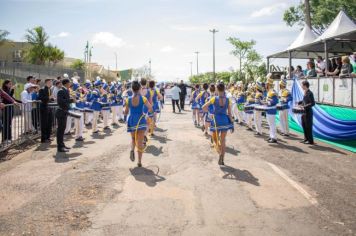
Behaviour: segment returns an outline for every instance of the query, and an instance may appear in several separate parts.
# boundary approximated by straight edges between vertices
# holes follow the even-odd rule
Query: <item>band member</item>
[[[102,108],[101,112],[102,112],[104,126],[104,130],[110,129],[108,123],[110,112],[110,106],[108,88],[109,88],[107,83],[105,82],[104,82],[101,89],[101,102]]]
[[[212,132],[212,139],[217,145],[219,149],[219,155],[220,153],[218,164],[220,165],[224,165],[224,158],[226,146],[226,135],[228,130],[231,130],[233,133],[234,127],[231,111],[231,104],[230,99],[226,97],[225,92],[225,87],[223,83],[219,83],[217,86],[218,96],[213,97],[206,103],[203,106],[204,111],[207,111],[209,105],[213,105],[213,115],[211,124],[210,129]]]
[[[86,126],[90,126],[92,124],[93,116],[93,110],[89,107],[91,107],[90,103],[88,102],[88,98],[90,98],[92,90],[92,85],[90,81],[91,80],[86,80],[86,82],[84,84],[85,89],[84,92],[84,98],[86,99],[85,106],[85,115],[84,119],[85,123]]]
[[[314,145],[313,134],[313,112],[312,108],[315,104],[314,96],[312,92],[309,88],[309,82],[307,81],[303,81],[302,83],[302,87],[304,91],[304,95],[303,100],[298,102],[298,104],[304,108],[305,112],[302,116],[302,125],[304,133],[304,139],[302,143]]]
[[[120,125],[118,123],[119,116],[119,112],[120,102],[118,96],[118,92],[116,87],[114,83],[112,83],[112,84],[110,87],[110,103],[112,115],[112,125],[116,126]]]
[[[122,85],[118,83],[117,86],[117,93],[116,98],[118,102],[119,106],[118,113],[118,118],[120,123],[124,123],[125,122],[123,109],[124,105],[123,91],[123,87]]]
[[[215,105],[211,104],[208,106],[207,113],[205,116],[205,135],[208,136],[208,130],[210,130],[210,126],[212,121],[212,117],[214,112],[214,106]],[[209,88],[209,97],[208,97],[206,102],[210,101],[210,99],[216,96],[216,89],[214,84],[211,84]]]
[[[150,97],[152,98],[152,102],[151,104],[153,108],[152,114],[153,114],[151,125],[151,133],[149,134],[153,135],[154,129],[156,127],[157,115],[159,112],[160,114],[160,101],[162,98],[162,97],[159,91],[155,87],[155,81],[151,80],[150,82],[149,80]]]
[[[152,107],[145,96],[141,95],[140,88],[142,87],[138,81],[133,81],[132,86],[133,96],[129,97],[126,101],[125,112],[126,115],[129,114],[127,125],[127,130],[131,135],[132,139],[131,144],[131,148],[130,157],[131,161],[135,161],[135,152],[134,150],[137,146],[138,163],[138,167],[142,167],[142,155],[144,151],[144,141],[145,133],[147,129],[147,123],[144,111],[144,107],[147,107],[147,109],[150,113],[152,111]]]
[[[100,99],[101,101],[100,92],[101,82],[100,78],[94,82],[94,88],[89,98],[87,99],[91,106],[90,108],[93,110],[93,125],[92,130],[93,134],[95,134],[99,132],[98,128],[97,124],[98,125],[99,114],[100,114],[102,107],[101,109]]]
[[[39,90],[39,95],[38,99],[42,102],[40,104],[41,132],[41,143],[46,143],[51,141],[50,137],[52,126],[53,118],[52,109],[49,108],[48,105],[49,102],[53,101],[53,97],[51,93],[51,89],[52,81],[51,79],[47,79],[46,78],[44,87]]]
[[[256,133],[254,134],[258,135],[262,135],[262,112],[260,111],[254,110],[254,118]],[[255,86],[256,91],[255,96],[255,104],[258,105],[262,105],[263,97],[263,87],[261,82],[259,81],[257,81]]]
[[[149,89],[147,87],[147,80],[145,78],[141,78],[140,84],[141,86],[141,95],[145,97],[150,104],[152,104],[151,96]],[[146,123],[147,121],[147,128],[144,137],[144,143],[146,143],[148,139],[147,138],[147,134],[149,131],[149,130],[151,123],[151,119],[148,115],[149,111],[147,107],[145,105],[143,108],[143,112],[146,114],[147,118]],[[132,90],[134,93],[133,89]]]
[[[69,89],[71,85],[71,83],[69,79],[63,79],[62,82],[63,86],[61,90],[58,91],[57,98],[58,107],[59,107],[56,112],[56,116],[58,125],[57,132],[57,151],[60,152],[67,152],[70,148],[65,146],[63,139],[65,128],[66,130],[66,124],[68,113],[70,106],[70,105],[73,101],[70,97]]]
[[[252,131],[253,131],[253,120],[254,110],[245,110],[245,116],[246,120],[247,130]],[[255,93],[254,93],[252,85],[249,85],[247,93],[247,96],[245,106],[250,106],[255,104]]]
[[[268,108],[266,112],[266,116],[269,126],[269,139],[266,140],[270,143],[277,143],[276,128],[275,120],[277,111],[276,106],[278,102],[278,98],[277,94],[274,90],[274,84],[273,80],[270,76],[267,80],[266,87],[268,92],[267,93],[266,104],[269,109]]]
[[[194,125],[199,127],[200,126],[199,121],[199,105],[196,101],[196,97],[198,96],[200,92],[200,88],[199,84],[197,84],[195,85],[195,89],[192,93],[191,100],[191,105],[192,113],[193,117]]]
[[[246,101],[245,92],[244,94],[243,88],[243,84],[240,80],[237,84],[235,92],[236,102],[236,106],[234,106],[235,113],[237,117],[239,124],[242,125],[244,120],[244,115],[243,106]]]
[[[279,99],[281,106],[282,106],[280,111],[279,112],[280,123],[281,133],[282,136],[289,136],[289,129],[288,116],[288,112],[290,108],[289,104],[293,99],[291,94],[289,90],[286,88],[287,82],[284,78],[284,76],[283,75],[279,84],[280,88],[279,95],[280,99]]]
[[[204,83],[203,86],[203,91],[201,91],[195,99],[199,106],[199,125],[201,122],[202,126],[202,130],[204,131],[205,127],[205,123],[204,118],[207,114],[207,112],[204,112],[202,108],[205,103],[207,102],[207,98],[210,96],[208,91],[209,85],[206,83]]]
[[[77,142],[81,142],[84,141],[83,134],[84,123],[84,119],[85,111],[84,113],[85,105],[85,96],[84,92],[80,86],[79,88],[79,84],[77,80],[75,79],[72,87],[75,92],[76,101],[73,109],[75,112],[81,115],[80,118],[75,118],[74,120],[75,134],[75,139]]]

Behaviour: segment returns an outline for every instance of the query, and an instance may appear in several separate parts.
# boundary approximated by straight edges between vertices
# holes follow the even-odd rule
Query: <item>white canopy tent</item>
[[[327,62],[329,52],[335,56],[356,51],[356,24],[348,17],[344,11],[340,11],[338,15],[323,34],[317,38],[310,28],[306,26],[301,32],[295,41],[284,51],[268,56],[267,59],[268,71],[269,69],[269,58],[289,58],[289,68],[291,65],[291,58],[302,59],[307,59],[311,57],[319,56],[324,56]]]

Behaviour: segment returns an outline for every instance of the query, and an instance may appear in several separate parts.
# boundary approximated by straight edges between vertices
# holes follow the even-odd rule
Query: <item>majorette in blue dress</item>
[[[126,104],[129,108],[129,115],[127,121],[127,132],[135,132],[141,130],[146,130],[147,128],[147,123],[144,112],[145,105],[147,101],[146,97],[139,95],[135,95],[130,97],[126,100]],[[139,96],[139,102],[137,106],[133,106],[132,101],[132,100],[135,96]]]
[[[160,94],[161,93],[157,90],[159,89],[151,89],[150,92],[151,94],[150,95],[152,98],[153,112],[156,113],[160,113],[160,103],[158,99],[158,98]]]
[[[192,99],[191,109],[198,109],[200,108],[199,103],[198,103],[195,101],[197,96],[199,95],[200,91],[201,90],[195,90],[194,92],[193,90]]]
[[[209,103],[213,105],[213,118],[211,122],[210,131],[216,132],[214,131],[220,131],[226,131],[234,129],[234,126],[229,117],[227,112],[231,102],[229,98],[216,96],[210,99]],[[222,106],[220,106],[219,101],[221,99],[225,99],[225,104]]]

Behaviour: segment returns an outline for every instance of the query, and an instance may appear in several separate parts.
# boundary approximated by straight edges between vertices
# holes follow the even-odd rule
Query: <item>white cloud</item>
[[[267,16],[270,16],[278,12],[279,11],[286,9],[289,6],[285,3],[277,3],[260,9],[253,12],[252,11],[251,17],[255,18]]]
[[[64,38],[70,36],[70,33],[68,32],[61,32],[58,34],[53,36],[53,38]]]
[[[166,46],[165,46],[159,50],[162,52],[168,53],[171,52],[172,52],[176,49],[168,45]]]
[[[113,33],[109,32],[99,32],[94,35],[92,40],[93,44],[100,44],[113,48],[120,48],[126,44],[123,40],[123,39],[116,36]]]

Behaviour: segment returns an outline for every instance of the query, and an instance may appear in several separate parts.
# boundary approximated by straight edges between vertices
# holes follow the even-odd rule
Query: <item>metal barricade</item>
[[[40,108],[41,102],[39,101],[34,101],[29,103],[13,104],[7,104],[4,108],[0,110],[1,114],[1,122],[0,127],[1,137],[0,152],[7,150],[12,147],[17,146],[26,142],[36,142],[35,139],[39,138],[41,134],[41,113],[42,113]],[[55,117],[55,111],[57,108],[57,106],[50,106],[48,107],[52,122],[52,131],[55,131],[57,124]]]

